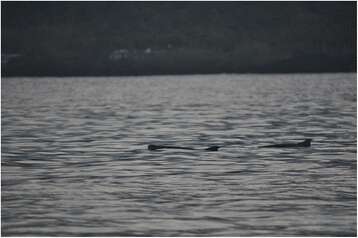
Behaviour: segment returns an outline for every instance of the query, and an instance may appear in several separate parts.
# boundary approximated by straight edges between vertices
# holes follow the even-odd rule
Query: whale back
[[[310,146],[311,146],[311,143],[312,139],[306,139],[305,141],[305,145]]]
[[[298,144],[298,145],[306,147],[310,147],[311,145],[311,143],[312,139],[305,139],[304,141]]]
[[[204,150],[211,151],[219,151],[217,150],[221,147],[217,146],[211,146],[207,148]]]
[[[148,144],[148,150],[156,150],[162,148],[159,146],[150,144],[149,146]]]

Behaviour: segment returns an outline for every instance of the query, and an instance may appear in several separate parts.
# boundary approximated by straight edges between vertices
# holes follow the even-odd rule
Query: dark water
[[[356,74],[351,74],[236,75],[86,78],[2,78],[2,85],[2,235],[61,236],[243,236],[302,236],[331,236],[356,236],[356,174]],[[186,146],[201,148],[211,145],[223,145],[219,152],[170,150],[166,151],[147,151],[146,146],[150,143]],[[312,148],[281,149],[257,148],[272,142],[297,142],[304,138],[313,138]]]

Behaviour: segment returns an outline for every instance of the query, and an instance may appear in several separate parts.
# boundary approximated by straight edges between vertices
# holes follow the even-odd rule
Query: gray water
[[[2,235],[11,236],[261,236],[356,236],[356,191],[357,172],[356,157],[356,74],[223,75],[73,78],[2,78],[2,177],[2,202],[1,219]],[[148,143],[204,148],[211,145],[221,145],[219,152],[170,150],[147,151]],[[313,138],[312,147],[286,149],[258,148],[262,145],[283,142],[298,142],[305,138]]]

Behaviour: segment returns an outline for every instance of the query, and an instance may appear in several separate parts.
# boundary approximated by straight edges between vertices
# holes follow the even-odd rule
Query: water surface
[[[214,75],[88,78],[2,78],[2,234],[16,236],[85,236],[331,236],[356,236],[356,74],[285,74],[281,75]],[[149,151],[145,148],[151,143],[204,148],[211,145],[223,146],[218,152],[169,150],[165,151]],[[312,148],[288,149],[257,148],[273,142],[297,142],[305,138],[313,138]]]

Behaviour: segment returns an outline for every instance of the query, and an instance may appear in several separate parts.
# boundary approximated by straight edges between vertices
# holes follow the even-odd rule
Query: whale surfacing
[[[199,150],[214,151],[218,151],[220,147],[221,146],[211,146],[206,148],[198,149],[197,149],[190,147],[173,146],[159,145],[149,144],[147,148],[148,150],[153,151],[165,149],[170,149],[189,150]],[[258,148],[291,148],[306,147],[310,147],[311,145],[312,139],[305,139],[304,141],[297,143],[287,143],[275,144],[263,146],[259,146]]]
[[[148,145],[148,150],[155,151],[153,150],[168,149],[174,149],[191,150],[196,150],[196,149],[189,147],[170,146],[159,145],[155,145],[152,144]],[[217,146],[211,146],[209,147],[204,149],[204,150],[211,151],[219,151],[217,150],[221,147]]]
[[[310,147],[311,145],[311,143],[312,139],[306,139],[302,142],[298,143],[290,143],[276,144],[264,146],[261,146],[261,148],[288,148],[305,147]]]

